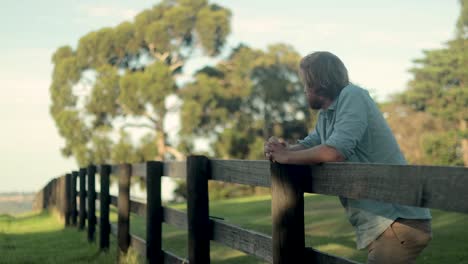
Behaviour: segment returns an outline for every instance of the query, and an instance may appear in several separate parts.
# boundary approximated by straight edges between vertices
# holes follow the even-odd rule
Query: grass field
[[[78,232],[76,228],[63,228],[63,224],[59,221],[58,217],[50,212],[45,211],[41,213],[30,213],[14,216],[4,215],[0,215],[0,253],[1,251],[0,263],[55,263],[59,264],[68,263],[115,263],[115,250],[110,250],[109,253],[100,253],[97,248],[96,244],[88,244],[85,232]]]
[[[0,216],[0,250],[1,254],[0,263],[114,263],[116,258],[116,249],[115,238],[111,239],[111,249],[109,253],[99,253],[96,244],[88,244],[85,232],[79,232],[74,228],[68,228],[64,229],[57,217],[47,212],[36,214],[32,213],[13,217],[4,215]],[[323,251],[362,262],[366,260],[366,252],[356,250],[353,230],[345,219],[344,212],[336,197],[313,195],[306,195],[305,200],[305,218],[306,244]],[[427,263],[431,264],[440,263],[468,263],[468,215],[432,210],[434,239],[419,259],[418,263]],[[210,207],[210,215],[224,218],[224,221],[271,235],[270,196],[260,196],[211,202]],[[211,253],[212,263],[231,264],[242,264],[265,263],[260,260],[212,242],[211,247]],[[187,248],[186,231],[164,225],[163,247],[168,250],[181,256],[186,257]],[[145,238],[145,222],[143,217],[131,216],[131,232]],[[127,258],[129,263],[139,262],[134,253]],[[111,221],[116,223],[117,217],[114,209],[111,214]],[[171,206],[177,209],[185,210],[185,204]]]

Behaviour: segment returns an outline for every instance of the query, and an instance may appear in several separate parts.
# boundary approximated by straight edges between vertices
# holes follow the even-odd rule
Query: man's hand
[[[306,148],[299,144],[289,146],[284,140],[279,139],[275,137],[271,137],[264,145],[264,152],[266,157],[271,161],[280,163],[285,164],[316,164],[326,162],[340,162],[345,161],[344,156],[337,150],[333,147],[323,144],[315,146],[311,148]]]
[[[283,163],[285,161],[287,150],[288,152],[288,143],[283,140],[284,139],[279,139],[275,137],[270,137],[268,141],[264,143],[264,152],[266,157],[271,161]]]

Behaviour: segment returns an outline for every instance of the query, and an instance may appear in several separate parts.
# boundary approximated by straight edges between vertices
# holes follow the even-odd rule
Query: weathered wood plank
[[[468,192],[464,192],[468,184],[468,168],[458,167],[430,166],[413,166],[397,165],[350,163],[328,163],[310,167],[310,171],[314,176],[307,176],[305,190],[307,192],[331,195],[340,195],[346,197],[358,199],[371,199],[408,205],[433,208],[468,213],[468,203],[463,202],[468,199]],[[268,169],[268,161],[220,160],[213,159],[211,163],[211,179],[228,182],[269,187],[270,183],[270,177]],[[401,189],[405,190],[405,196],[398,193]]]
[[[72,183],[72,174],[68,173],[65,177],[65,226],[69,226],[71,222],[71,207],[72,209],[71,202],[72,198],[71,194],[72,190],[71,185],[72,187],[71,181]],[[44,197],[43,197],[42,196],[43,204],[45,199]],[[41,209],[44,208],[44,203],[42,207]],[[42,195],[44,195],[43,192]]]
[[[181,229],[187,229],[187,214],[184,212],[174,209],[166,207],[163,207],[163,221],[166,223]]]
[[[132,164],[132,176],[140,177],[142,178],[146,178],[147,176],[147,164],[145,161],[144,163]]]
[[[116,207],[118,206],[118,198],[119,197],[115,196],[110,195],[109,198],[110,196],[110,204]]]
[[[146,215],[146,212],[141,211],[146,209],[146,204],[144,203],[132,200],[130,200],[130,208],[131,212],[140,215]],[[110,195],[110,202],[109,204],[117,207],[118,202],[118,198],[119,197]],[[96,192],[96,200],[100,200],[101,194],[98,192]]]
[[[272,238],[268,235],[249,230],[244,229],[231,224],[224,223],[223,221],[211,219],[213,229],[212,232],[212,240],[230,247],[237,250],[256,256],[268,263],[272,263],[272,251],[271,253]],[[360,263],[319,251],[315,249],[306,247],[304,250],[304,254],[306,263],[325,264],[358,264]],[[170,252],[163,250],[164,262],[165,264],[180,263],[189,263],[187,260],[177,256]],[[113,235],[117,235],[117,225],[111,223],[111,232]],[[140,247],[142,243],[146,243],[143,239],[139,238]],[[137,236],[132,235],[132,245],[134,245],[133,238]]]
[[[162,250],[163,258],[163,263],[166,264],[189,264],[189,261],[186,259],[184,259],[168,251]]]
[[[305,258],[305,263],[324,264],[358,264],[360,263],[354,261],[343,258],[319,251],[312,248],[307,248],[306,246],[304,254]]]
[[[208,193],[209,165],[209,160],[203,156],[189,156],[187,159],[187,192],[188,196],[187,201],[188,231],[188,257],[191,264],[210,264],[210,248],[209,237],[210,225],[209,216]]]
[[[186,179],[187,175],[187,166],[186,161],[170,161],[168,162],[164,162],[163,169],[163,176],[171,177],[176,178]]]
[[[78,208],[77,210],[77,185],[78,171],[74,171],[72,172],[71,191],[71,224],[72,226],[76,226],[77,224]]]
[[[300,263],[304,263],[303,249],[305,246],[304,223],[304,197],[302,179],[307,167],[292,165],[281,165],[277,163],[271,163],[271,187],[272,201],[271,205],[272,215],[272,241],[273,263],[277,264]]]
[[[114,175],[120,175],[120,172],[119,172],[121,165],[111,165],[111,174]]]
[[[80,168],[79,173],[79,188],[80,186],[79,195],[79,210],[78,227],[79,231],[84,230],[85,225],[85,221],[87,217],[86,206],[86,179],[87,169],[85,168]]]
[[[119,182],[118,205],[118,246],[120,251],[126,254],[130,245],[130,192],[131,164],[121,164],[119,170]]]
[[[220,243],[232,248],[246,253],[257,257],[270,263],[272,262],[272,250],[271,237],[261,233],[249,230],[244,229],[234,225],[226,223],[220,220],[211,219],[212,225],[212,240]]]
[[[67,191],[66,180],[66,176],[60,176],[57,180],[58,185],[57,188],[58,194],[57,192],[58,198],[57,196],[58,202],[58,207],[60,211],[61,216],[65,218],[67,212],[67,208],[68,198],[66,189]]]
[[[270,187],[270,165],[269,161],[258,160],[254,161],[240,160],[228,160],[210,159],[211,169],[211,178],[209,179],[220,181],[242,184],[257,186]]]
[[[131,212],[140,216],[145,216],[147,215],[146,208],[146,204],[144,203],[132,200],[130,200],[130,212]]]
[[[315,166],[310,166],[309,175],[304,177],[304,192],[341,196],[356,199],[372,199],[380,201],[422,207],[435,208],[444,210],[468,213],[468,191],[468,168],[458,167],[426,166],[415,166],[372,164],[346,163],[329,163]]]
[[[182,258],[168,251],[163,250],[161,251],[163,260],[162,263],[167,264],[189,264],[188,260]],[[134,249],[142,256],[146,256],[147,252],[147,242],[143,239],[135,235],[131,235],[131,244]]]
[[[139,237],[136,235],[130,234],[130,241],[132,248],[134,248],[138,253],[139,254],[144,257],[145,256],[146,256],[147,251],[146,246],[146,242],[143,238]]]
[[[86,193],[88,209],[87,216],[87,227],[88,241],[92,243],[95,239],[95,230],[96,220],[95,207],[96,203],[95,180],[95,175],[96,167],[92,165],[90,165],[87,169],[88,180],[87,183],[87,193]]]
[[[162,245],[162,215],[161,184],[161,177],[163,173],[163,163],[152,161],[146,163],[146,175],[147,173],[146,182],[147,189],[146,212],[146,236],[147,240],[146,249],[146,256],[148,263],[152,264],[155,263],[161,263],[163,258],[161,253]]]
[[[248,254],[253,255],[269,263],[272,263],[272,238],[268,235],[249,230],[244,229],[231,224],[224,223],[223,221],[213,219],[211,220],[213,227],[212,240]],[[356,262],[316,250],[312,248],[305,248],[304,251],[305,263],[326,264],[359,264]]]
[[[100,206],[99,235],[100,237],[99,242],[99,246],[101,250],[105,250],[109,248],[110,242],[109,235],[110,237],[110,232],[109,211],[109,207],[111,199],[109,195],[110,177],[110,169],[111,169],[109,165],[100,165],[100,191],[97,195],[100,201]]]
[[[111,222],[110,226],[110,230],[112,235],[117,236],[118,234],[118,225],[116,224],[112,224]]]
[[[134,213],[140,216],[146,216],[146,204],[144,203],[132,200],[130,200],[130,212],[133,213]],[[110,196],[110,204],[116,207],[118,206],[118,197],[116,196]],[[99,200],[101,196],[99,192],[96,192],[96,199]]]

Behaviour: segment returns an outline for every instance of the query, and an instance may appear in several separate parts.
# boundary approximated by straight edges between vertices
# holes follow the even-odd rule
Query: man
[[[303,58],[300,63],[300,75],[305,87],[305,95],[309,104],[312,109],[320,109],[316,127],[309,135],[295,145],[289,145],[285,142],[273,137],[265,144],[265,154],[271,161],[287,164],[315,164],[325,162],[344,162],[342,161],[370,163],[407,164],[388,125],[374,102],[367,91],[349,82],[347,70],[341,60],[330,52],[315,52]],[[432,238],[430,216],[429,209],[365,200],[340,198],[348,217],[356,232],[358,249],[368,248],[368,263],[413,263]]]

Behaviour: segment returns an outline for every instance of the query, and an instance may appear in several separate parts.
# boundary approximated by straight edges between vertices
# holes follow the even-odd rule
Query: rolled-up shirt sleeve
[[[333,131],[329,138],[325,140],[324,144],[332,147],[342,154],[346,160],[355,154],[355,150],[358,143],[362,138],[368,126],[367,109],[367,103],[365,99],[366,94],[355,90],[347,91],[343,89],[343,93],[340,97],[340,101],[337,107],[336,119],[333,127]]]
[[[307,148],[310,148],[321,144],[321,139],[316,126],[315,129],[308,135],[302,140],[298,140],[297,143]]]

